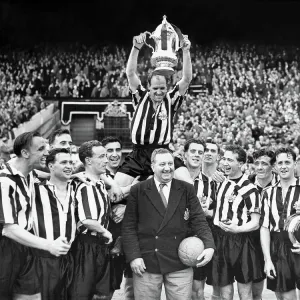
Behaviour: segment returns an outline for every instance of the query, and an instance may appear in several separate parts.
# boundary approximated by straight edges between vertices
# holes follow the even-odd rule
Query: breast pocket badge
[[[187,207],[184,214],[184,220],[187,221],[188,220],[190,215],[189,210]]]

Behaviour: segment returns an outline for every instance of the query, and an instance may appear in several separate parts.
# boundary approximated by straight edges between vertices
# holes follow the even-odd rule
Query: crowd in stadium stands
[[[211,46],[194,46],[192,50],[193,68],[193,78],[190,90],[177,116],[173,138],[175,150],[180,150],[185,141],[193,136],[212,139],[222,145],[234,142],[246,148],[251,155],[253,149],[267,146],[273,148],[284,145],[290,145],[299,153],[300,140],[299,131],[299,117],[300,105],[299,88],[300,80],[299,67],[300,51],[297,47],[255,46],[246,44],[240,45],[232,45],[222,43]],[[0,56],[0,136],[6,136],[11,129],[28,120],[37,112],[45,107],[44,98],[61,98],[65,97],[82,98],[129,97],[129,90],[125,69],[128,51],[123,48],[113,47],[104,47],[100,48],[71,45],[66,48],[37,47],[30,51],[3,51]],[[146,87],[148,75],[152,70],[150,62],[151,52],[144,48],[139,56],[138,72],[142,83]],[[181,61],[169,84],[175,83],[181,76]]]

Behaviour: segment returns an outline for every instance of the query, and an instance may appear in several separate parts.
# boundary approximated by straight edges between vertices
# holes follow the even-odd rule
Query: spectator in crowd
[[[300,107],[299,86],[300,82],[299,69],[300,48],[292,46],[278,46],[218,43],[213,45],[200,46],[196,45],[191,50],[193,70],[193,80],[185,100],[177,115],[173,139],[176,151],[181,143],[175,140],[179,137],[183,140],[200,137],[205,140],[208,136],[222,148],[232,141],[246,148],[248,153],[261,148],[272,146],[274,150],[283,145],[289,146],[293,144],[298,148],[300,139],[299,130],[299,117]],[[49,47],[37,46],[33,51],[4,49],[0,56],[0,135],[7,135],[11,129],[30,119],[32,115],[45,107],[45,103],[42,97],[68,97],[81,98],[128,97],[129,89],[125,73],[125,65],[130,49],[110,45],[99,48],[76,44],[62,47],[56,46]],[[151,54],[148,49],[144,49],[138,60],[137,71],[143,84],[153,68],[149,63]],[[170,81],[170,87],[182,77],[182,59],[179,59],[178,66]]]

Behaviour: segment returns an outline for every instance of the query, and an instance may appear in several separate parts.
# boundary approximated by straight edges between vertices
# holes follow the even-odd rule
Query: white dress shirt
[[[166,183],[162,183],[165,184],[163,188],[162,187],[162,191],[165,197],[167,202],[168,202],[170,193],[171,186],[172,180]],[[154,176],[154,179],[156,186],[159,192],[160,189],[160,186],[161,182],[159,182]]]

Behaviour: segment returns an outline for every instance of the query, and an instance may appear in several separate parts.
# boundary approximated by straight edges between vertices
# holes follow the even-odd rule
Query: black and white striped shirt
[[[249,181],[248,176],[244,174],[241,178],[237,183],[227,178],[219,187],[217,193],[217,205],[214,218],[214,224],[219,226],[219,222],[223,220],[229,219],[236,225],[240,226],[250,221],[250,213],[260,213],[261,207],[260,195],[256,187]]]
[[[205,196],[206,201],[209,201],[209,205],[208,209],[214,209],[216,204],[216,184],[213,180],[202,173],[200,173],[194,180],[194,186],[197,196],[199,200],[204,198]]]
[[[36,183],[34,186],[34,195],[32,208],[33,226],[34,233],[35,235],[48,240],[54,240],[61,236],[66,237],[69,242],[73,242],[76,233],[75,210],[75,184],[71,182],[68,183],[66,197],[63,201],[56,196],[56,187],[48,181],[44,181],[41,183]]]
[[[262,207],[261,220],[262,226],[268,228],[272,232],[279,232],[283,230],[286,219],[297,212],[295,207],[297,203],[300,199],[300,179],[297,178],[294,185],[291,185],[288,189],[284,200],[282,193],[282,188],[280,182],[277,182],[275,185],[268,188],[264,191],[262,199]]]
[[[0,171],[0,224],[18,224],[20,227],[29,231],[32,227],[32,219],[31,215],[32,199],[32,195],[34,187],[34,178],[32,172],[25,178],[23,174],[13,167],[8,164],[4,164],[2,169]]]
[[[94,181],[86,177],[86,181],[91,185],[87,185],[83,183],[80,183],[77,188],[75,197],[78,205],[75,213],[76,217],[77,226],[79,233],[84,234],[93,235],[97,236],[97,232],[94,232],[85,228],[82,222],[87,219],[91,219],[96,220],[105,228],[107,228],[109,223],[110,208],[110,204],[104,182],[102,180]]]
[[[147,145],[151,144],[160,145],[168,145],[172,139],[173,119],[176,112],[182,103],[183,99],[179,92],[179,87],[177,83],[172,90],[167,93],[163,100],[159,105],[155,111],[153,104],[148,91],[143,86],[139,85],[135,93],[132,94],[132,102],[135,111],[131,126],[132,143],[139,145]]]

